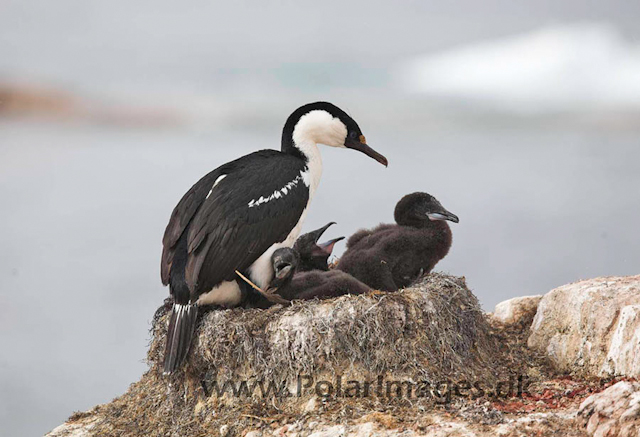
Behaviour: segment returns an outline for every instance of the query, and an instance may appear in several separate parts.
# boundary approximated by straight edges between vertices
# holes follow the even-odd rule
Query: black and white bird
[[[328,228],[336,222],[331,222],[326,225],[318,229],[302,235],[297,239],[293,247],[298,253],[300,257],[300,262],[297,269],[300,272],[315,270],[325,271],[329,270],[328,263],[328,259],[331,255],[334,247],[336,243],[344,239],[346,237],[340,237],[332,239],[322,243],[318,243],[319,239]]]
[[[301,272],[297,272],[300,265],[301,259],[297,250],[290,248],[280,248],[273,253],[271,258],[275,274],[266,293],[276,293],[286,300],[301,300],[324,299],[332,298],[348,294],[357,295],[372,291],[369,287],[349,274],[335,269],[326,271],[316,270]]]
[[[452,233],[446,221],[459,222],[458,217],[445,209],[435,197],[423,192],[417,192],[405,196],[397,203],[394,213],[396,224],[382,224],[371,230],[359,230],[347,240],[347,249],[339,261],[337,268],[350,274],[374,289],[385,291],[394,291],[409,285],[421,275],[429,273],[438,262],[447,255],[452,243]]]
[[[358,124],[346,113],[331,103],[317,102],[301,106],[289,116],[283,128],[280,150],[261,150],[224,164],[203,177],[185,194],[174,209],[164,234],[160,276],[164,285],[169,285],[174,301],[168,329],[164,363],[164,374],[172,374],[181,364],[187,355],[196,324],[198,305],[236,306],[242,300],[237,271],[248,277],[260,287],[267,287],[273,276],[271,255],[278,248],[291,247],[298,236],[322,173],[322,163],[317,144],[358,150],[386,166],[388,160],[368,146]]]

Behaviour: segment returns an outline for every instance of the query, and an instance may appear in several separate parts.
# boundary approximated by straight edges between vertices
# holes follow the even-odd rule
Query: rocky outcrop
[[[583,376],[638,373],[639,316],[640,310],[639,277],[601,278],[560,287],[545,295],[513,299],[499,304],[490,319],[483,314],[463,278],[431,273],[420,283],[399,292],[340,297],[329,301],[294,302],[290,307],[275,306],[267,310],[227,310],[204,313],[185,369],[168,379],[160,373],[167,321],[166,306],[155,314],[148,360],[151,368],[119,398],[84,413],[75,413],[67,422],[51,432],[48,437],[208,435],[227,437],[367,437],[372,436],[433,437],[554,436],[577,437],[638,436],[640,409],[640,383],[623,380],[618,383]],[[372,384],[370,394],[348,395],[349,379],[375,382],[378,377],[401,382],[381,395]],[[499,394],[502,382],[515,383],[515,377],[527,379],[528,390],[505,397]],[[477,397],[468,396],[470,390],[460,379],[481,383],[487,390]],[[425,381],[433,384],[423,398],[410,390]],[[308,386],[309,379],[297,379],[301,375],[323,385]],[[309,389],[297,393],[296,381]],[[275,382],[277,387],[269,394],[269,384]]]
[[[539,303],[542,299],[542,295],[536,295],[534,296],[526,296],[513,298],[497,304],[492,315],[493,319],[501,323],[510,325],[515,324],[519,324],[529,327],[536,313]]]
[[[348,421],[350,427],[362,413],[386,405],[421,404],[424,412],[434,401],[435,384],[448,379],[478,381],[488,385],[496,382],[500,367],[506,373],[512,367],[501,363],[500,346],[477,301],[462,278],[433,273],[412,287],[397,292],[338,297],[332,300],[295,302],[290,306],[275,306],[266,310],[250,309],[213,310],[203,314],[185,368],[170,377],[162,376],[162,363],[168,315],[164,306],[155,315],[148,359],[151,368],[120,397],[70,421],[67,428],[58,428],[52,436],[63,437],[66,430],[77,434],[80,422],[89,424],[83,435],[99,436],[238,435],[267,421],[280,427],[316,421],[319,427],[312,432],[321,432],[323,426],[334,427]],[[444,396],[451,397],[451,387]]]
[[[576,426],[574,407],[557,411],[534,412],[514,415],[510,417],[503,416],[498,413],[498,420],[486,423],[479,417],[467,418],[455,417],[450,413],[439,410],[423,412],[409,420],[400,412],[362,414],[360,419],[328,421],[318,417],[303,416],[283,425],[277,422],[255,423],[244,428],[229,423],[212,430],[206,435],[228,437],[237,435],[245,437],[492,437],[553,436],[560,435],[564,437],[587,437],[594,435]],[[45,437],[87,437],[106,434],[96,434],[94,428],[95,418],[88,418],[73,422],[67,422]],[[187,436],[192,435],[187,432],[176,430],[174,435]],[[131,434],[114,434],[130,436]]]
[[[596,436],[638,437],[640,433],[640,382],[621,381],[607,389],[586,399],[580,406],[577,416],[579,424],[591,435]]]
[[[546,294],[540,302],[532,324],[528,345],[535,350],[546,353],[561,371],[592,376],[613,376],[617,375],[640,376],[640,276],[629,277],[604,277],[574,283],[557,288]]]

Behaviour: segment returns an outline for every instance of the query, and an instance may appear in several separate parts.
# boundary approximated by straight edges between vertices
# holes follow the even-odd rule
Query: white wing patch
[[[306,169],[301,171],[299,175],[291,181],[289,182],[282,188],[273,192],[272,194],[267,197],[262,196],[258,199],[253,199],[248,203],[248,207],[255,207],[268,202],[275,199],[278,199],[286,195],[302,180],[305,185],[309,188],[309,177],[308,170]]]
[[[208,194],[207,193],[206,199],[208,199],[212,193],[214,188],[216,187],[218,183],[222,181],[227,175],[225,174],[223,175],[222,175],[217,178]]]

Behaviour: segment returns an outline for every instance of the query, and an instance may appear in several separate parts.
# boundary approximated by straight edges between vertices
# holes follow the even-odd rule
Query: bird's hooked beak
[[[440,221],[445,220],[457,223],[459,222],[459,218],[454,214],[450,212],[443,208],[441,208],[443,209],[437,212],[431,212],[427,213],[428,218],[433,221]]]
[[[376,151],[366,144],[366,140],[364,135],[360,135],[358,139],[353,139],[349,137],[345,140],[345,147],[359,151],[374,159],[383,165],[388,166],[388,159]]]
[[[339,237],[322,243],[318,243],[319,239],[328,228],[337,222],[331,222],[321,228],[320,228],[313,232],[314,242],[317,244],[311,250],[312,256],[330,256],[332,252],[334,245],[339,241],[340,241],[346,237]]]
[[[329,222],[329,223],[322,227],[310,233],[313,237],[314,238],[314,242],[316,243],[326,230],[331,226],[337,223],[335,222]]]

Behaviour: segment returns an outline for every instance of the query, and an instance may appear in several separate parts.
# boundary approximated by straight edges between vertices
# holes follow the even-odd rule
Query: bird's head
[[[299,254],[300,258],[299,271],[321,270],[328,271],[328,259],[331,255],[335,244],[345,238],[343,237],[335,238],[322,243],[317,243],[322,234],[332,225],[336,222],[331,222],[326,225],[318,229],[302,235],[296,241],[293,247]]]
[[[277,289],[291,280],[297,269],[300,262],[300,257],[297,251],[291,248],[281,248],[274,251],[271,257],[271,260],[274,272],[274,276],[266,291],[273,294]]]
[[[394,213],[394,218],[398,224],[407,226],[422,227],[434,221],[440,221],[445,220],[457,223],[459,222],[458,217],[444,208],[436,198],[427,193],[421,192],[417,192],[404,196],[397,204]]]
[[[294,147],[300,150],[310,144],[322,144],[333,147],[354,149],[363,153],[384,165],[388,165],[387,159],[366,144],[366,139],[356,121],[345,112],[333,104],[326,102],[315,102],[303,106],[295,110],[288,118],[283,129],[282,142],[282,151],[291,153]]]

